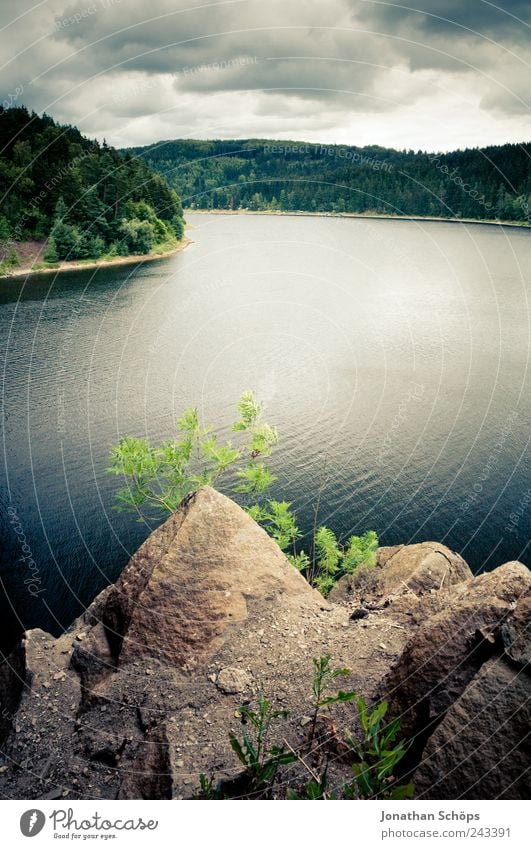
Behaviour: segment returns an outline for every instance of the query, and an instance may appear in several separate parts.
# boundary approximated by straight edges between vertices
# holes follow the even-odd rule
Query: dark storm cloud
[[[529,0],[503,0],[496,4],[482,0],[411,0],[403,3],[383,2],[379,0],[364,0],[360,3],[356,1],[351,4],[353,9],[358,11],[360,20],[370,21],[389,30],[411,31],[413,29],[423,32],[426,36],[450,36],[454,38],[465,37],[470,31],[495,40],[508,39],[520,42],[528,40],[531,35],[527,29],[531,21],[531,5]]]
[[[451,110],[450,97],[475,109],[498,133],[504,116],[524,116],[529,108],[525,73],[529,59],[529,0],[517,0],[496,4],[474,0],[425,0],[401,4],[355,0],[220,0],[204,3],[193,0],[77,0],[73,3],[53,0],[38,4],[5,0],[0,7],[1,24],[7,25],[2,77],[6,89],[24,83],[26,102],[35,109],[48,109],[62,120],[79,121],[85,131],[114,135],[129,117],[136,138],[160,134],[178,135],[197,132],[230,134],[229,114],[239,134],[246,125],[250,136],[274,128],[277,118],[285,134],[336,127],[336,136],[362,114],[369,122],[387,114],[400,130],[411,123],[414,108]],[[285,129],[291,112],[294,131]]]
[[[529,73],[531,34],[531,3],[527,0],[510,0],[496,4],[482,0],[425,0],[401,4],[376,0],[365,0],[351,4],[357,11],[359,20],[383,33],[388,33],[407,40],[403,53],[411,70],[436,69],[478,77],[478,89],[483,88],[480,101],[483,108],[507,113],[527,113],[530,105],[527,81]]]

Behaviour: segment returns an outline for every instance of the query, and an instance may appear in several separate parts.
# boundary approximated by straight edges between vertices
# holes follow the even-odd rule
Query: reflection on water
[[[183,254],[152,264],[0,283],[4,398],[2,491],[4,552],[2,574],[6,595],[4,621],[57,630],[68,623],[104,584],[115,578],[150,527],[111,510],[114,480],[105,473],[109,446],[124,434],[146,435],[155,440],[168,436],[183,407],[196,403],[205,419],[227,426],[233,405],[244,389],[252,388],[267,405],[267,419],[278,426],[282,440],[272,462],[278,478],[274,494],[293,500],[307,529],[318,489],[322,487],[321,518],[343,535],[373,527],[385,544],[437,539],[462,552],[475,571],[515,558],[527,559],[531,496],[529,441],[531,413],[528,367],[530,348],[529,284],[523,276],[531,261],[531,233],[515,229],[445,223],[262,216],[191,215],[193,243]]]

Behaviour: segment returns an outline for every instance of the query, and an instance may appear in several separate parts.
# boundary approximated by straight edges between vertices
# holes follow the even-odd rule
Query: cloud
[[[74,4],[58,0],[37,3],[5,1],[1,6],[0,21],[9,49],[2,74],[7,91],[24,86],[23,98],[31,108],[46,110],[63,121],[79,124],[84,131],[123,145],[154,141],[159,137],[196,136],[251,137],[266,134],[286,138],[303,138],[306,132],[316,140],[358,143],[358,137],[374,131],[373,143],[389,144],[408,135],[427,148],[449,146],[449,126],[429,126],[422,118],[422,109],[437,116],[437,104],[456,125],[464,108],[484,135],[484,142],[524,139],[528,101],[525,82],[529,59],[529,0],[493,4],[479,0],[410,0],[411,6],[373,0],[222,0],[207,3],[190,0],[78,0]],[[476,134],[464,129],[458,144],[467,144]]]

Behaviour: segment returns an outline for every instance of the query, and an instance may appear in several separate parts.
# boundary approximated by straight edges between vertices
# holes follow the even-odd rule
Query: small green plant
[[[272,536],[283,551],[293,550],[291,557],[296,557],[295,543],[301,535],[297,526],[290,502],[269,500],[262,506],[257,504],[248,508],[248,512],[254,520],[261,524],[271,537]]]
[[[337,678],[348,676],[352,670],[345,668],[331,669],[330,664],[331,655],[327,654],[313,659],[314,673],[312,684],[312,714],[307,748],[311,748],[314,739],[319,712],[322,707],[341,702],[347,702],[356,698],[356,693],[352,691],[346,691],[340,690],[333,695],[327,695]]]
[[[394,777],[395,768],[407,752],[407,746],[403,740],[397,741],[400,728],[400,720],[396,719],[384,726],[384,721],[389,705],[385,700],[369,710],[364,699],[360,696],[357,700],[358,716],[362,733],[361,742],[351,735],[349,743],[359,759],[353,764],[354,780],[346,786],[344,792],[346,798],[387,798],[396,800],[412,797],[414,790],[413,784],[399,785],[395,786]]]
[[[307,762],[308,750],[298,752],[285,740],[282,746],[270,745],[269,736],[272,724],[278,719],[285,719],[288,715],[287,710],[276,710],[265,696],[259,696],[256,711],[247,705],[240,706],[238,713],[245,728],[241,741],[232,730],[229,737],[231,748],[244,768],[244,772],[233,779],[215,783],[213,777],[208,778],[202,773],[199,778],[200,787],[194,799],[273,798],[275,790],[275,781],[282,766],[298,763],[310,776],[311,780],[297,789],[287,789],[285,799],[290,800],[316,800],[374,798],[399,800],[412,797],[414,790],[413,784],[397,785],[394,775],[395,769],[406,753],[408,745],[399,739],[400,719],[384,725],[384,719],[388,710],[388,702],[382,702],[369,710],[363,698],[352,691],[332,691],[335,680],[350,674],[349,668],[332,668],[330,664],[331,656],[327,654],[313,659],[312,704],[313,710],[308,741],[310,748],[314,740],[319,712],[323,707],[355,700],[361,731],[361,739],[350,735],[346,740],[356,759],[352,767],[353,779],[330,789],[328,780],[329,754],[325,760],[324,767],[320,773]]]
[[[334,798],[334,794],[329,791],[328,786],[328,781],[326,771],[320,778],[311,780],[300,792],[288,788],[286,795],[286,800],[330,800]]]
[[[221,790],[220,782],[214,783],[214,778],[208,778],[203,772],[199,777],[200,788],[198,792],[193,798],[197,800],[220,800],[225,798]]]
[[[288,715],[287,711],[274,709],[271,703],[264,695],[259,698],[256,712],[247,706],[240,707],[239,711],[243,726],[248,726],[251,732],[244,730],[241,742],[233,732],[229,732],[229,741],[234,752],[245,768],[245,775],[247,786],[247,795],[260,796],[268,791],[275,779],[280,766],[292,763],[297,759],[295,754],[282,746],[270,745],[268,739],[272,723],[279,718],[284,718]]]
[[[290,502],[269,500],[262,504],[255,504],[247,509],[249,514],[275,539],[290,561],[322,595],[327,596],[339,578],[346,574],[352,574],[359,566],[374,566],[376,561],[376,553],[379,543],[377,535],[372,529],[360,536],[351,536],[345,546],[340,545],[334,532],[326,526],[316,527],[313,534],[312,557],[304,549],[297,550],[297,541],[302,537]]]
[[[276,430],[261,420],[262,407],[251,392],[244,392],[238,404],[239,419],[232,425],[232,432],[244,434],[246,438],[238,448],[230,442],[221,442],[211,428],[202,426],[196,408],[187,409],[177,423],[179,437],[153,447],[146,438],[124,437],[111,450],[111,463],[108,472],[126,478],[127,485],[116,492],[116,509],[138,511],[141,520],[146,508],[157,516],[173,512],[187,495],[205,485],[215,485],[222,476],[232,470],[239,482],[235,487],[236,492],[254,494],[263,493],[275,479],[265,464],[257,459],[268,456],[278,440]]]

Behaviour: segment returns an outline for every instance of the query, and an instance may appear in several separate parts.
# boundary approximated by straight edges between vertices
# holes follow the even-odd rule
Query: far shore
[[[126,265],[133,265],[168,258],[184,250],[193,240],[185,236],[170,250],[159,253],[153,252],[148,254],[121,256],[104,259],[63,261],[55,265],[41,268],[15,266],[6,273],[0,275],[0,281],[28,276],[33,276],[45,274],[57,274],[67,272],[87,270],[99,268]]]
[[[189,209],[184,209],[184,214],[245,215],[293,216],[302,217],[352,218],[357,219],[374,219],[398,221],[439,222],[462,224],[475,224],[495,226],[512,227],[523,229],[529,229],[531,224],[526,222],[506,221],[491,219],[479,219],[408,215],[399,215],[372,213],[349,213],[309,211],[259,210],[239,209],[235,210],[225,209]]]

